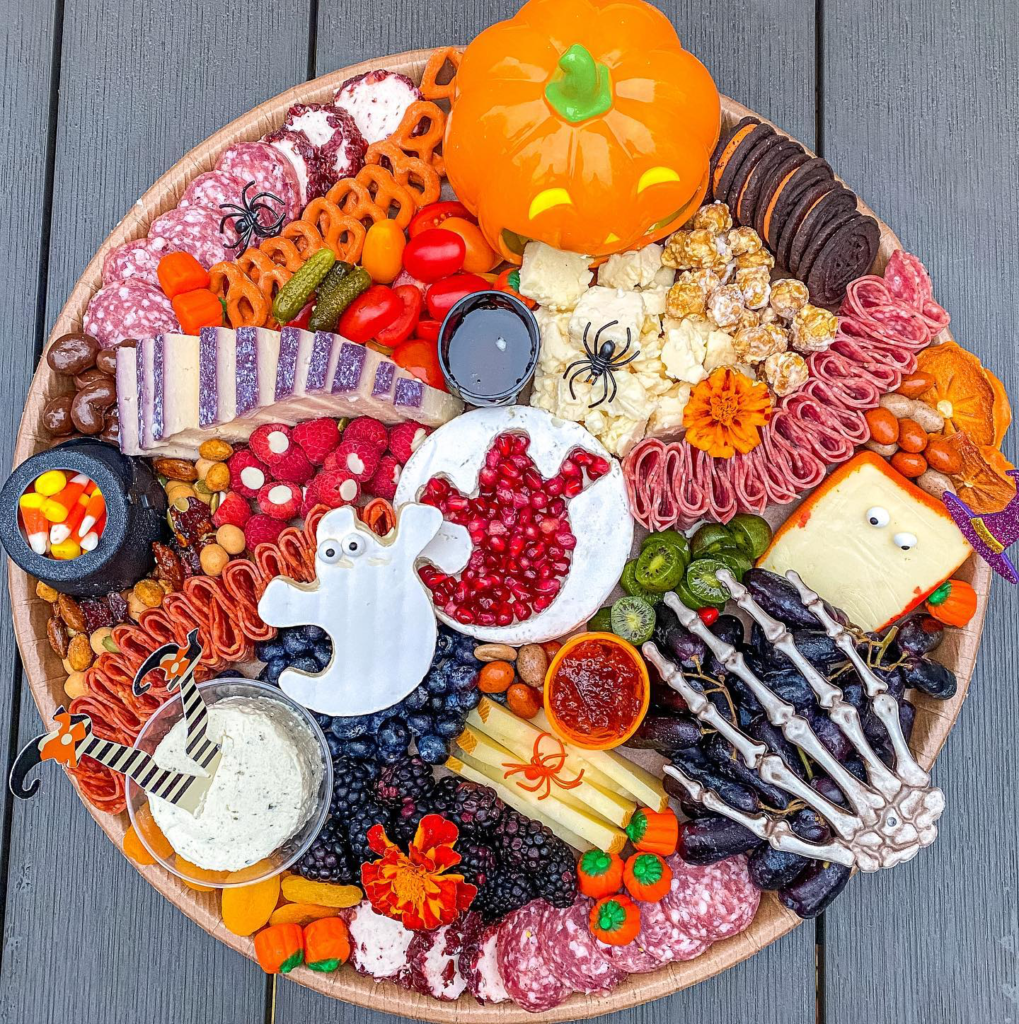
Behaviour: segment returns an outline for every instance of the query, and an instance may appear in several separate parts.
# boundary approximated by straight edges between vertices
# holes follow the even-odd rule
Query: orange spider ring
[[[509,762],[503,764],[505,780],[516,774],[523,773],[528,782],[534,782],[533,786],[517,780],[516,785],[527,792],[536,793],[544,787],[545,792],[538,796],[539,800],[547,799],[551,794],[553,784],[562,789],[567,790],[577,788],[582,782],[585,769],[581,770],[573,780],[566,781],[558,777],[565,767],[567,756],[564,745],[559,738],[547,732],[540,732],[535,739],[531,760],[525,763]],[[541,742],[547,738],[558,744],[559,748],[557,752],[541,754]]]

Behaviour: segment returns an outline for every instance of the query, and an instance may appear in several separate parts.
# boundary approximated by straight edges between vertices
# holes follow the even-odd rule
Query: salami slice
[[[589,918],[593,900],[579,898],[570,909],[553,908],[546,913],[541,925],[540,940],[550,967],[573,990],[586,994],[605,993],[623,981],[626,975],[601,952],[601,945],[591,932]]]
[[[690,935],[683,926],[678,908],[672,906],[667,895],[660,902],[641,905],[642,924],[639,939],[648,954],[663,963],[694,959],[707,949],[711,942]]]
[[[348,112],[352,117],[365,140],[370,144],[388,137],[399,127],[404,115],[411,104],[422,99],[421,92],[409,77],[398,73],[380,69],[351,78],[342,84],[335,95],[335,105]]]
[[[108,253],[103,263],[102,278],[104,286],[127,280],[134,280],[158,287],[157,267],[160,259],[170,250],[163,239],[144,238],[127,242],[115,248]]]
[[[543,1012],[561,1004],[571,993],[570,987],[550,970],[549,962],[541,945],[542,923],[547,912],[553,908],[541,900],[535,900],[515,912],[502,922],[497,943],[497,954],[499,970],[508,994],[513,1001],[529,1012]]]
[[[708,943],[730,937],[744,930],[752,922],[760,902],[760,892],[749,879],[746,856],[734,856],[711,865],[699,866],[688,864],[677,854],[667,859],[673,873],[673,882],[669,893],[663,900],[670,914],[674,913],[684,932],[691,937]]]
[[[499,925],[495,924],[484,926],[477,914],[469,914],[459,964],[460,972],[464,978],[468,989],[480,1003],[498,1003],[508,1001],[509,997],[500,972],[497,952]]]
[[[128,338],[138,339],[180,330],[169,300],[161,290],[140,280],[131,279],[102,287],[91,299],[83,319],[83,330],[94,337],[103,348],[111,348]]]
[[[614,946],[598,942],[598,947],[603,956],[608,960],[619,970],[629,974],[640,974],[652,972],[663,966],[664,962],[653,956],[647,949],[641,937],[639,935],[636,940],[624,946]]]
[[[150,226],[149,237],[165,239],[169,252],[182,251],[190,254],[206,269],[234,255],[226,248],[236,243],[236,234],[231,231],[229,222],[224,225],[225,231],[220,231],[222,214],[218,211],[203,207],[192,206],[183,209],[177,208],[159,216]]]
[[[364,159],[368,144],[351,115],[345,110],[333,104],[295,104],[290,109],[284,121],[284,127],[304,133],[312,145],[331,184],[341,179],[355,176],[364,165]]]
[[[256,184],[254,192],[270,192],[282,200],[286,221],[290,222],[298,217],[301,211],[299,185],[296,171],[287,159],[274,147],[264,142],[240,142],[226,149],[217,162],[216,169],[230,173],[245,182],[252,181]]]
[[[219,170],[213,170],[199,175],[191,181],[178,203],[178,209],[185,209],[192,206],[205,207],[219,212],[221,218],[227,211],[221,209],[223,204],[241,205],[243,192],[246,182],[236,175]]]

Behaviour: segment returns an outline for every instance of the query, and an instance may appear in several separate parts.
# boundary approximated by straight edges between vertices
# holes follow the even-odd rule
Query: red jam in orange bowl
[[[545,677],[544,704],[547,717],[557,733],[568,742],[586,749],[609,749],[625,742],[636,730],[647,712],[650,696],[648,672],[639,652],[631,645],[613,633],[583,633],[569,640],[555,656]]]

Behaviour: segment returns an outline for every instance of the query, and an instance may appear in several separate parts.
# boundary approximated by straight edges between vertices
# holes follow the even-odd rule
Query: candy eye
[[[365,551],[365,543],[359,536],[348,536],[342,543],[343,553],[350,557],[359,557]]]
[[[911,533],[904,532],[893,535],[893,543],[902,550],[908,551],[915,547],[918,543],[918,538]]]
[[[334,540],[325,540],[320,545],[318,549],[318,558],[323,562],[327,564],[334,564],[339,561],[342,553],[338,542]]]
[[[884,528],[890,523],[890,514],[885,508],[878,506],[874,506],[869,509],[866,514],[867,523],[876,528]]]

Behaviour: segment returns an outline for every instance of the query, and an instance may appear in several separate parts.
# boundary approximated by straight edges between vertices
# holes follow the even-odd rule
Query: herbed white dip
[[[205,799],[194,815],[158,797],[149,797],[153,818],[177,853],[187,860],[209,870],[239,870],[269,856],[303,826],[315,808],[316,796],[324,769],[320,745],[310,730],[292,712],[271,700],[229,698],[209,709],[209,737],[221,745],[222,757]],[[161,768],[192,773],[200,770],[185,754],[186,721],[176,723],[154,750],[154,759]]]

